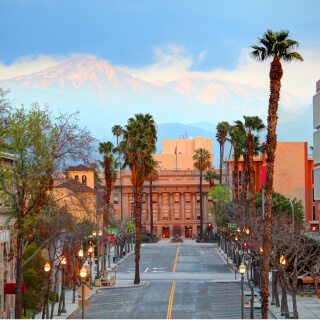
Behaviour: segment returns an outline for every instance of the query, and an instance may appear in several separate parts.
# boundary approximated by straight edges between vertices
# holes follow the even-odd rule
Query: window
[[[157,204],[158,202],[158,194],[156,193],[152,193],[152,202],[153,204]]]
[[[119,202],[119,195],[115,194],[113,197],[113,200],[114,204],[118,204]]]
[[[79,176],[77,174],[75,177],[75,180],[79,182]]]
[[[169,220],[169,210],[168,209],[164,209],[163,212],[163,220]]]
[[[145,204],[146,202],[147,195],[145,192],[142,197],[142,203]]]
[[[119,215],[119,210],[115,210],[115,214],[118,215]]]
[[[146,220],[146,209],[142,209],[141,214],[141,220],[144,221]]]
[[[163,205],[169,205],[169,194],[167,193],[163,193]]]
[[[197,193],[197,203],[200,203],[200,193]]]
[[[313,207],[313,213],[312,220],[315,221],[316,219],[316,209],[315,211],[316,208],[314,204]]]
[[[185,219],[187,220],[191,220],[191,209],[186,209],[185,212]]]
[[[174,219],[176,220],[180,220],[180,210],[179,209],[175,209],[174,212]]]
[[[87,178],[84,174],[82,177],[82,183],[83,185],[87,185]]]
[[[200,220],[200,208],[197,208],[197,219]]]
[[[187,203],[191,203],[191,193],[185,193],[185,202]]]
[[[180,194],[178,193],[174,193],[174,203],[175,203],[179,204],[180,202]]]
[[[134,203],[134,194],[133,193],[129,193],[129,203],[132,204]]]
[[[314,198],[314,188],[312,188],[312,201],[314,202],[315,201]]]
[[[210,203],[212,203],[212,198],[211,194],[208,194],[208,198],[207,202]]]

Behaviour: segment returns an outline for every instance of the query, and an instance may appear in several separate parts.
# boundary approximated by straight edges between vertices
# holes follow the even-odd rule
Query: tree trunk
[[[234,184],[235,202],[236,220],[238,222],[240,218],[239,211],[239,178],[238,180],[239,175],[238,170],[239,172],[238,165],[238,159],[239,158],[235,157],[234,162],[234,167],[233,176]]]
[[[250,197],[251,209],[251,213],[254,217],[256,214],[256,206],[255,187],[255,179],[254,175],[255,175],[254,169],[253,150],[253,138],[250,130],[249,129],[247,141],[248,141],[248,150],[249,154],[248,158],[249,166],[249,185]]]
[[[293,315],[294,319],[298,319],[297,301],[296,299],[297,289],[297,276],[296,271],[295,273],[292,280],[292,294],[293,310]]]
[[[17,236],[17,245],[16,266],[16,275],[15,296],[15,319],[22,319],[22,286],[23,282],[22,267],[22,232],[20,231]],[[18,225],[20,224],[18,221]]]
[[[281,306],[281,310],[285,310],[284,311],[287,315],[289,312],[287,300],[287,290],[286,281],[283,274],[282,276],[281,274],[281,283],[282,293]]]
[[[222,185],[222,169],[223,159],[224,147],[223,143],[224,142],[220,143],[220,185]]]
[[[152,180],[150,180],[150,225],[151,223],[150,227],[151,237],[151,241],[153,244],[153,212],[152,199],[153,201],[152,192]]]
[[[270,247],[271,228],[272,224],[271,217],[272,201],[273,185],[274,167],[275,155],[277,143],[277,139],[276,135],[278,104],[280,96],[281,80],[283,73],[280,61],[276,55],[271,63],[270,78],[270,94],[268,114],[268,118],[267,149],[266,187],[265,188],[266,198],[265,207],[263,243],[263,253],[262,276],[262,286],[261,295],[262,303],[261,308],[262,318],[268,318],[268,298],[269,294],[268,290],[269,282],[269,269]]]
[[[250,280],[249,273],[248,271],[247,274],[247,278],[248,284],[250,288],[251,293],[250,306],[250,318],[253,319],[254,319],[254,289]],[[252,259],[251,256],[248,264],[247,269],[247,270],[251,270]]]
[[[203,212],[202,195],[202,170],[200,170],[200,240],[203,241]]]
[[[244,211],[246,207],[246,197],[248,181],[248,155],[246,151],[243,156],[244,160],[242,174],[242,183],[241,198],[241,202],[242,200]]]
[[[138,285],[140,282],[139,266],[140,256],[141,233],[141,188],[140,186],[136,186],[136,221],[135,219],[136,225],[136,229],[135,250],[135,275],[134,284]]]

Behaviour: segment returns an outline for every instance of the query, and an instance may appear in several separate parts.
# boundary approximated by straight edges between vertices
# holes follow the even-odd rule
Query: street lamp
[[[44,267],[45,275],[45,280],[46,296],[46,311],[47,319],[49,319],[50,318],[49,313],[49,300],[48,296],[49,288],[49,283],[48,278],[49,272],[51,269],[51,267],[49,263],[47,262]]]
[[[281,254],[280,260],[280,264],[284,266],[286,265],[286,260],[284,256],[282,255]]]
[[[63,283],[62,292],[63,290],[63,304],[62,308],[61,313],[67,313],[66,307],[65,304],[65,266],[67,262],[66,257],[63,256],[61,260],[62,267],[63,273],[62,281]]]
[[[80,249],[78,253],[78,255],[81,259],[83,257],[83,253],[84,254],[82,249]]]
[[[246,272],[246,267],[243,262],[242,262],[240,266],[239,267],[239,271],[241,274],[241,290],[242,294],[241,301],[241,309],[242,319],[246,318],[244,316],[244,275]]]
[[[235,239],[235,241],[238,241],[238,238],[236,234]]]
[[[92,286],[92,259],[93,247],[89,247],[88,251],[90,258],[90,289],[94,288]]]
[[[249,228],[246,228],[245,231],[248,236],[250,232]]]
[[[262,254],[263,250],[263,249],[260,245],[260,251]]]
[[[87,271],[83,266],[82,269],[80,271],[80,276],[82,280],[82,319],[85,319],[85,280],[87,275]]]

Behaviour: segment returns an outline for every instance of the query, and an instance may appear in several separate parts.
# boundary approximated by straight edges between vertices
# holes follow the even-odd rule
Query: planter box
[[[100,279],[95,279],[94,282],[94,286],[97,287],[101,287],[101,279],[99,278]]]

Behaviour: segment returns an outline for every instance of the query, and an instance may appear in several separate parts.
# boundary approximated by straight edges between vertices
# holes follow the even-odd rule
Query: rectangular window
[[[115,210],[115,214],[118,215],[119,215],[119,210]]]
[[[165,209],[163,211],[163,220],[169,220],[169,210]]]
[[[200,220],[200,208],[197,208],[197,219]]]
[[[117,194],[113,195],[113,200],[114,204],[118,204],[119,202],[119,196],[120,195]]]
[[[163,193],[162,195],[163,199],[162,197],[163,203],[163,205],[169,205],[169,194],[167,193]]]
[[[134,203],[134,194],[133,193],[129,193],[129,203],[131,203],[129,204]]]
[[[207,202],[210,203],[212,203],[212,198],[211,194],[208,194],[208,198]]]
[[[174,203],[178,203],[179,205],[180,201],[180,194],[178,193],[174,193]]]
[[[313,217],[312,218],[314,222],[316,219],[316,208],[314,204],[313,206]]]
[[[191,203],[191,193],[185,193],[185,202],[187,203]]]
[[[314,202],[315,201],[314,198],[314,188],[312,188],[312,201]]]
[[[180,220],[180,210],[179,209],[175,209],[174,212],[174,216],[175,220]]]
[[[145,204],[146,203],[147,195],[145,192],[142,197],[142,203]]]
[[[152,196],[152,203],[158,203],[158,194],[157,193],[153,193]]]
[[[185,212],[185,219],[187,220],[191,220],[191,209],[186,209]]]
[[[158,213],[156,212],[157,213],[153,212],[153,221],[158,221]]]
[[[197,193],[197,203],[200,203],[200,193]]]

